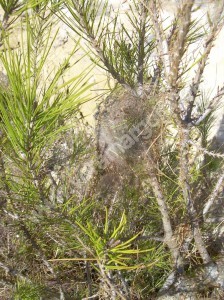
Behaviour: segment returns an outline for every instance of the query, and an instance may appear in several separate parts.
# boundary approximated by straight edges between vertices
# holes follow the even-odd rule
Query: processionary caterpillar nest
[[[161,101],[159,97],[153,97],[147,96],[143,97],[139,97],[123,89],[112,92],[106,99],[104,103],[100,105],[97,115],[97,148],[99,164],[99,168],[107,181],[106,186],[110,181],[112,185],[114,181],[118,183],[123,179],[129,177],[136,166],[143,162],[145,152],[149,151],[155,155],[158,151],[158,145],[161,141],[160,137],[162,122],[162,111],[160,107]]]

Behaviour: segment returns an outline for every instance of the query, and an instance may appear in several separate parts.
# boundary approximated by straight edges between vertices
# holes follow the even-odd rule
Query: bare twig
[[[85,261],[85,265],[87,278],[88,294],[88,297],[91,297],[92,295],[92,284],[91,271],[89,261]],[[86,258],[86,254],[85,252],[85,256]]]
[[[164,244],[164,237],[159,237],[150,235],[148,236],[143,235],[143,236],[136,237],[138,238],[135,240],[150,240],[154,241],[163,242]]]
[[[14,276],[18,277],[20,279],[28,281],[26,282],[31,282],[28,278],[22,275],[21,275],[19,271],[13,268],[12,268],[1,262],[0,263],[0,268],[4,269],[6,272],[6,273],[11,275]]]
[[[204,206],[203,211],[203,217],[205,218],[209,211],[209,210],[214,203],[217,198],[222,191],[224,186],[224,172],[219,178],[212,192]]]
[[[213,217],[209,217],[205,219],[204,222],[209,223],[219,223],[224,222],[224,217],[215,217],[211,218]]]
[[[215,157],[220,158],[224,158],[224,154],[214,152],[210,151],[209,151],[206,149],[202,147],[201,147],[191,140],[188,141],[189,144],[194,146],[198,151],[204,154],[215,158]]]
[[[81,299],[83,300],[96,299],[100,298],[99,297],[98,293],[96,294],[95,294],[91,296],[83,298]]]

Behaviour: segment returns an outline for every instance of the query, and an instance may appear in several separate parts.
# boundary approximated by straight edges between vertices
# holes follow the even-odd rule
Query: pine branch
[[[191,224],[193,236],[194,236],[196,246],[204,262],[207,263],[211,262],[211,258],[207,250],[204,242],[202,236],[200,229],[197,213],[195,209],[191,193],[190,179],[189,160],[189,150],[188,145],[190,130],[189,126],[183,123],[179,125],[179,130],[180,142],[179,140],[180,148],[179,153],[180,161],[180,176],[179,174],[180,183],[183,193],[183,195],[186,205]]]
[[[156,0],[151,0],[148,7],[150,16],[151,16],[151,20],[153,25],[153,29],[155,33],[158,50],[160,58],[163,63],[166,81],[167,85],[169,83],[170,65],[170,60],[168,44],[164,30],[162,27],[162,22],[158,5],[158,1]]]
[[[182,5],[181,6],[178,11],[177,18],[177,25],[173,33],[174,37],[170,38],[174,40],[172,40],[172,46],[169,50],[170,62],[170,66],[169,81],[171,88],[177,88],[177,83],[179,75],[179,71],[181,60],[185,51],[185,48],[187,40],[187,35],[189,31],[191,22],[191,15],[192,9],[194,2],[194,0],[184,0]]]
[[[208,106],[205,110],[203,114],[199,116],[192,121],[192,125],[197,126],[201,124],[212,111],[216,108],[219,103],[221,99],[224,95],[224,86],[220,89],[218,88],[217,94],[213,97]]]
[[[152,188],[154,194],[156,198],[161,215],[162,221],[163,222],[164,236],[163,242],[168,246],[172,255],[175,268],[178,272],[182,272],[183,264],[183,263],[180,252],[173,233],[170,216],[169,215],[169,210],[167,204],[167,202],[165,198],[161,187],[156,175],[156,169],[155,164],[152,158],[149,157],[148,166],[149,173],[150,179],[150,184]]]
[[[138,54],[138,73],[137,80],[139,85],[142,86],[143,84],[144,74],[144,70],[145,52],[145,41],[146,29],[147,15],[147,11],[148,11],[143,3],[139,3],[140,17],[139,35]],[[146,1],[145,1],[146,3],[148,2]]]
[[[207,37],[204,44],[204,50],[201,56],[201,58],[197,66],[197,69],[195,75],[189,88],[189,92],[187,96],[186,95],[186,99],[189,99],[188,104],[187,111],[185,119],[187,121],[191,121],[192,115],[192,109],[193,111],[195,101],[198,94],[200,83],[201,83],[205,68],[208,61],[209,56],[214,45],[215,39],[216,41],[217,36],[223,27],[223,23],[221,18],[224,8],[224,4],[223,4],[218,7],[214,17],[214,22],[212,23],[212,27],[210,31],[210,33]]]
[[[111,22],[107,20],[104,25],[106,13],[112,14],[112,11],[107,12],[107,3],[105,3],[103,9],[99,18],[100,21],[96,21],[97,15],[100,9],[99,7],[101,2],[96,0],[95,4],[92,0],[83,1],[85,0],[80,0],[78,1],[67,1],[66,7],[71,14],[75,21],[74,27],[71,23],[71,19],[68,18],[63,12],[59,14],[59,18],[69,26],[73,30],[79,35],[83,38],[85,38],[95,52],[98,57],[103,64],[105,69],[111,74],[114,79],[126,89],[132,92],[134,92],[133,88],[130,85],[121,74],[121,70],[117,71],[115,65],[111,61],[102,45],[106,43],[106,47],[112,46],[107,44],[110,43],[108,34],[110,31],[109,27]],[[116,16],[112,22],[116,26],[118,16]],[[117,28],[114,28],[114,35]],[[99,32],[102,25],[104,27],[101,28],[101,32]],[[89,21],[89,16],[92,18]],[[94,26],[97,28],[95,30]]]

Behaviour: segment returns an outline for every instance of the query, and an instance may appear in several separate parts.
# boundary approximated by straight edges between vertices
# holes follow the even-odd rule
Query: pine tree
[[[33,1],[0,1],[4,14],[1,29],[1,63],[3,67],[0,83],[0,135],[1,141],[0,164],[2,248],[0,255],[1,279],[5,286],[5,299],[104,299],[179,299],[183,297],[217,299],[223,299],[224,280],[223,267],[223,153],[209,137],[215,118],[215,112],[223,99],[224,85],[211,97],[205,97],[202,83],[213,46],[223,26],[224,1],[216,1],[214,7],[207,5],[206,15],[201,20],[196,15],[203,5],[199,1],[189,0],[179,1],[174,16],[164,21],[163,9],[165,2],[157,0],[136,0],[124,1],[126,11],[114,7],[110,2],[99,0]],[[56,35],[52,37],[52,29],[57,26],[56,19],[63,21],[74,34],[74,49],[58,70],[53,70],[46,75],[43,68],[51,52]],[[82,104],[92,98],[88,93],[95,84],[88,84],[89,72],[95,64],[104,70],[108,78],[108,91],[99,96],[94,131],[86,122],[80,110]],[[68,81],[64,81],[64,75],[75,57],[79,47],[84,49],[92,62],[92,66]],[[19,18],[21,22],[21,45],[15,50],[10,49],[10,33]]]

